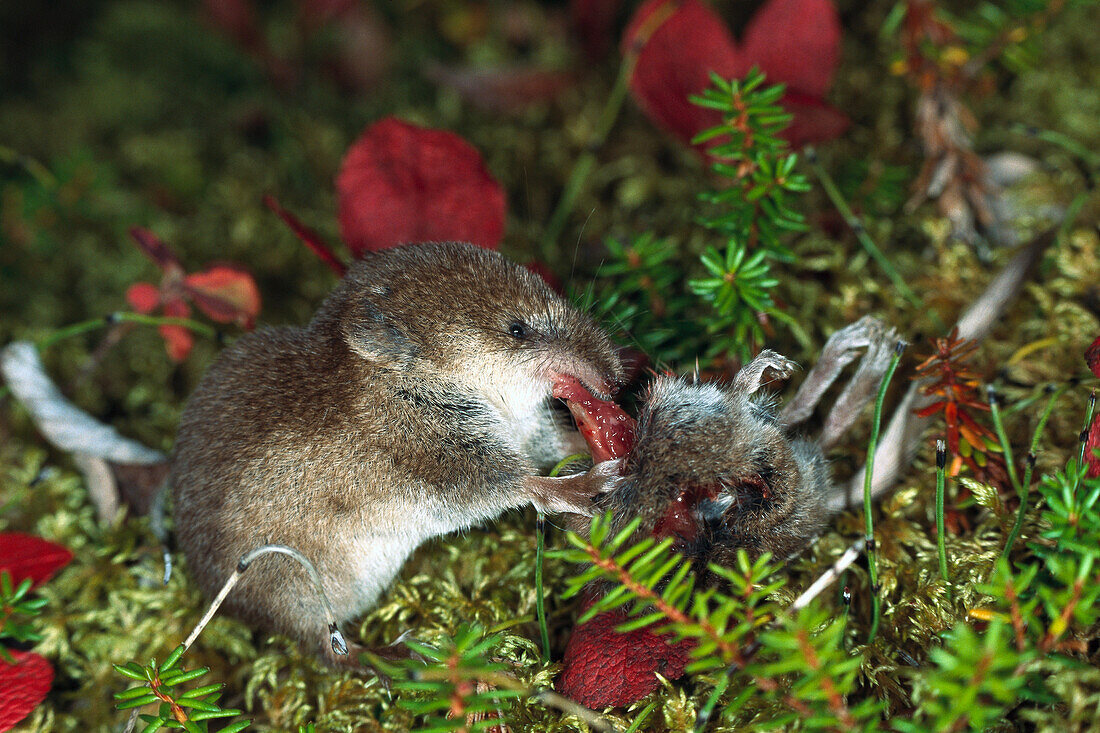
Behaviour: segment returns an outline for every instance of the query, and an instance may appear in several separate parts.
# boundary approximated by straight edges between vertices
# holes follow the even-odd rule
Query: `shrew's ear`
[[[409,367],[418,355],[419,349],[410,339],[407,333],[388,316],[383,306],[389,294],[386,288],[371,288],[357,297],[345,314],[343,328],[345,339],[351,349],[365,359],[383,366],[403,369]]]

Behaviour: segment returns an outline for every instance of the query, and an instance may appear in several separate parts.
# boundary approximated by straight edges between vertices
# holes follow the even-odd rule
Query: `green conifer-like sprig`
[[[17,643],[38,642],[43,637],[34,630],[32,619],[46,606],[47,600],[29,594],[32,584],[31,578],[25,578],[18,586],[14,586],[11,576],[8,571],[0,571],[0,640],[9,639]],[[6,647],[0,642],[0,660],[12,664],[16,663]]]
[[[715,699],[730,690],[720,714],[729,722],[742,722],[751,716],[756,724],[778,727],[797,721],[805,730],[875,730],[882,705],[872,698],[850,707],[846,699],[855,686],[861,660],[849,654],[841,643],[845,620],[831,618],[829,611],[803,604],[791,615],[773,599],[787,583],[767,553],[755,559],[742,549],[733,568],[712,565],[709,569],[725,581],[722,588],[697,588],[690,562],[671,550],[671,540],[648,538],[629,544],[637,528],[636,520],[611,537],[609,516],[595,516],[587,540],[571,532],[568,538],[572,547],[555,553],[561,560],[589,565],[569,581],[566,597],[577,594],[592,581],[611,581],[615,584],[589,607],[581,622],[606,611],[629,606],[629,619],[616,629],[623,632],[653,626],[658,633],[670,632],[679,639],[691,638],[695,643],[686,672],[713,682]],[[710,719],[709,705],[699,720]]]
[[[807,230],[803,215],[793,208],[794,199],[811,188],[805,176],[796,170],[799,158],[779,135],[792,119],[777,103],[784,91],[783,85],[765,86],[765,76],[755,67],[743,80],[727,80],[712,74],[712,87],[691,101],[720,113],[721,123],[699,134],[692,143],[708,144],[707,155],[723,184],[700,195],[708,210],[698,219],[719,241],[696,253],[700,259],[678,257],[678,243],[647,233],[627,241],[607,240],[608,255],[597,276],[596,286],[578,298],[582,305],[619,330],[628,332],[644,352],[659,356],[664,363],[680,366],[700,356],[707,359],[734,356],[745,361],[764,340],[772,322],[782,322],[802,335],[793,319],[777,306],[771,292],[780,283],[771,270],[773,261],[794,262],[794,255],[784,243],[786,235]],[[687,293],[678,288],[679,283],[687,283]]]

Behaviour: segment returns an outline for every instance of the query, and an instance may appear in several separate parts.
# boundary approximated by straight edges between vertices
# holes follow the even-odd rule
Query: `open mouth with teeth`
[[[576,377],[569,375],[560,375],[554,378],[552,396],[564,400],[574,418],[578,429],[588,445],[595,463],[625,457],[633,447],[636,435],[636,422],[615,403],[595,396]]]

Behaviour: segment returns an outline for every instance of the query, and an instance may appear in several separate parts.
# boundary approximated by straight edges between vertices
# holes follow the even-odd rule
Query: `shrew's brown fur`
[[[392,580],[409,554],[427,538],[468,527],[530,502],[547,510],[586,513],[612,471],[606,463],[576,477],[552,479],[536,476],[537,468],[584,444],[548,404],[554,378],[568,373],[597,393],[607,393],[621,377],[621,365],[608,337],[589,319],[551,291],[540,278],[497,254],[462,243],[412,245],[369,255],[352,267],[306,328],[268,328],[242,338],[220,356],[192,396],[182,418],[170,474],[177,537],[193,575],[208,596],[216,592],[244,553],[267,542],[291,545],[317,565],[340,622],[366,611]],[[326,618],[304,571],[283,557],[260,557],[226,601],[226,610],[259,627],[287,634],[325,653]]]

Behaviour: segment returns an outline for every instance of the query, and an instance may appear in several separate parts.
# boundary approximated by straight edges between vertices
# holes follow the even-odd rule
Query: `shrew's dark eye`
[[[510,335],[520,340],[525,339],[528,335],[528,330],[526,325],[520,321],[516,321],[510,325],[509,330]]]

